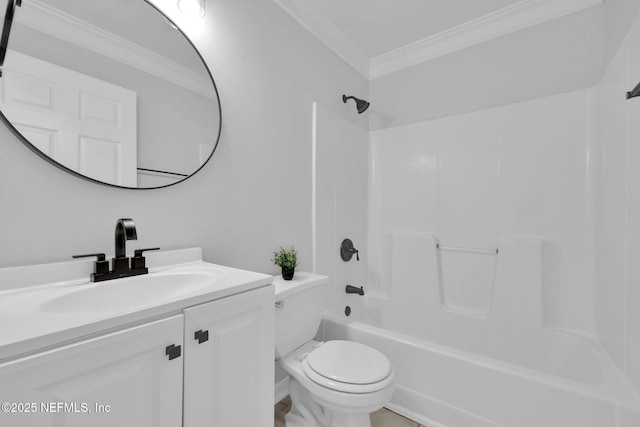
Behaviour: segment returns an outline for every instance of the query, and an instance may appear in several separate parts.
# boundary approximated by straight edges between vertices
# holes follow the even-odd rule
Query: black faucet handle
[[[97,259],[97,261],[105,261],[106,259],[106,254],[102,253],[94,253],[90,254],[85,254],[77,255],[73,255],[72,258],[77,258],[92,257],[96,257]]]
[[[132,259],[132,269],[142,269],[146,270],[146,265],[145,258],[142,256],[145,251],[151,251],[158,250],[161,248],[158,247],[154,248],[138,249],[134,250],[134,256]]]
[[[134,257],[139,258],[137,257],[142,257],[143,252],[150,251],[160,250],[159,246],[154,248],[152,248],[138,249],[134,250]]]
[[[106,259],[106,255],[103,253],[93,253],[91,254],[73,255],[72,258],[96,257],[97,259],[94,266],[94,273],[97,274],[109,273],[109,263]]]
[[[343,261],[347,262],[351,260],[354,254],[356,255],[356,260],[359,261],[359,251],[354,247],[353,242],[349,239],[344,239],[341,244],[340,249],[340,255]]]

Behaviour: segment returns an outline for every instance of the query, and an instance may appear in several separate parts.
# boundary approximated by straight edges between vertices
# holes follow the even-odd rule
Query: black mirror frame
[[[159,13],[179,31],[192,47],[200,59],[212,83],[216,96],[218,108],[218,124],[217,137],[211,153],[205,162],[191,174],[180,180],[169,184],[155,187],[128,187],[108,183],[86,176],[59,163],[52,159],[28,141],[13,125],[0,109],[0,119],[11,131],[17,138],[36,154],[54,166],[80,178],[94,183],[110,187],[131,190],[152,190],[170,187],[183,182],[196,174],[210,161],[218,146],[222,131],[222,113],[220,97],[215,81],[206,62],[190,38],[168,17],[156,6],[148,0],[142,0]],[[22,0],[8,0],[7,8],[0,43],[0,79],[2,76],[2,69],[8,45],[9,37],[14,15],[15,6],[21,6]]]

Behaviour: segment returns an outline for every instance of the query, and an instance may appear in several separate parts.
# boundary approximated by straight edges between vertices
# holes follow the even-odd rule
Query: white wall
[[[617,53],[623,41],[627,36],[631,27],[637,19],[640,8],[640,3],[636,0],[605,0],[603,7],[604,37],[604,53],[603,72],[607,68],[615,54]]]
[[[604,39],[603,8],[600,6],[513,33],[409,68],[371,81],[371,96],[372,108],[370,124],[371,129],[384,129],[523,101],[586,88],[597,83],[602,73]]]
[[[213,158],[202,171],[181,184],[167,189],[138,191],[115,189],[86,182],[63,172],[36,156],[4,127],[0,127],[0,267],[66,260],[73,254],[113,250],[115,221],[120,217],[132,217],[137,223],[139,240],[128,244],[128,249],[158,246],[165,248],[201,246],[208,261],[270,273],[279,272],[271,263],[272,251],[281,246],[294,245],[299,252],[302,269],[311,269],[311,168],[312,146],[311,114],[313,101],[319,101],[346,118],[366,126],[366,118],[353,114],[352,107],[342,103],[342,92],[353,92],[367,97],[367,81],[311,35],[273,2],[260,0],[231,0],[207,1],[207,15],[203,21],[189,21],[177,12],[175,1],[158,0],[172,15],[199,48],[217,83],[222,103],[223,128],[220,144]]]
[[[623,40],[640,9],[638,0],[605,0],[602,5],[522,30],[406,69],[374,80],[370,87],[372,106],[370,116],[370,129],[382,129],[534,99],[591,87],[599,82],[607,65]]]
[[[638,262],[640,255],[640,174],[637,164],[640,160],[640,98],[625,100],[625,93],[635,87],[640,81],[640,20],[638,18],[611,63],[598,87],[599,104],[598,115],[598,157],[599,161],[597,219],[597,277],[595,293],[595,317],[598,336],[619,367],[623,369],[636,388],[640,390],[640,266]]]

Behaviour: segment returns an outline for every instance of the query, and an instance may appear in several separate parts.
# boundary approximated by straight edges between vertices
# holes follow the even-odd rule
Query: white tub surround
[[[104,418],[111,425],[132,425],[150,427],[182,425],[186,427],[242,425],[267,426],[272,415],[273,389],[273,289],[271,276],[202,262],[200,248],[150,253],[147,258],[150,274],[96,283],[88,282],[93,262],[88,260],[0,270],[0,323],[7,326],[0,333],[0,396],[1,402],[29,403],[33,417],[26,417],[21,407],[0,413],[0,424],[34,426],[51,425],[63,411],[65,426],[79,421],[102,426],[92,416]],[[81,410],[44,410],[49,401],[67,403]],[[98,411],[94,405],[109,405],[112,411]],[[93,415],[82,412],[83,404],[88,405]]]
[[[526,238],[545,241],[549,249],[544,270],[546,277],[542,298],[543,323],[569,330],[593,334],[594,279],[589,267],[594,265],[594,216],[590,206],[595,203],[593,131],[595,90],[589,89],[395,128],[372,132],[370,142],[372,169],[369,206],[368,273],[367,283],[370,290],[389,296],[393,293],[391,276],[393,235],[398,232],[427,233],[436,236],[441,246],[496,249],[503,238]],[[441,256],[448,275],[460,273],[472,278],[478,270],[484,275],[491,258],[460,252],[442,251]],[[489,297],[488,288],[477,288],[488,285],[488,278],[484,277],[465,288],[445,289],[450,298],[449,305],[462,305],[479,312],[486,311]],[[421,270],[421,264],[414,264],[410,271]],[[459,280],[454,278],[445,287]]]

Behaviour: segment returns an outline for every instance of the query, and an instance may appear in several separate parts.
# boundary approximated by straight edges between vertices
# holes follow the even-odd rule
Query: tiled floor
[[[371,419],[372,427],[426,427],[384,408],[383,408],[371,414]],[[275,420],[275,427],[284,427],[284,417],[291,407],[291,401],[289,397],[287,397],[274,406]]]

